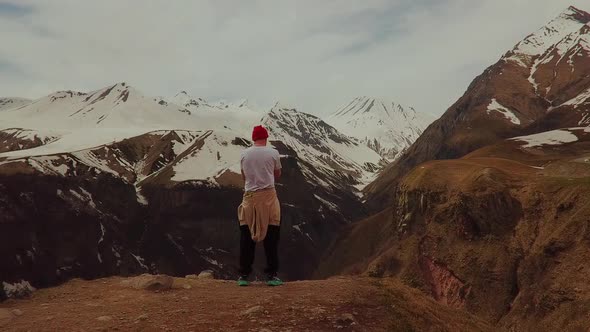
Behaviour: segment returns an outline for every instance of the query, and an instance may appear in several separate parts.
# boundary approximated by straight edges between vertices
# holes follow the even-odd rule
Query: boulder
[[[18,299],[25,298],[29,297],[36,289],[27,281],[21,280],[20,282],[10,283],[2,282],[2,286],[4,293],[5,297],[10,298]]]
[[[198,276],[199,279],[215,279],[214,271],[210,270],[203,270]]]
[[[354,325],[356,324],[356,320],[354,316],[352,314],[346,313],[345,313],[338,319],[337,319],[336,323],[340,326],[347,326]]]

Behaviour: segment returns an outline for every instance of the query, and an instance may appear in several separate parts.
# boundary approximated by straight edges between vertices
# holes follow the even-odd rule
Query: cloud
[[[0,72],[1,72],[14,75],[22,75],[24,74],[21,68],[13,63],[10,62],[5,60],[0,60]]]
[[[360,2],[355,0],[295,1],[267,0],[239,1],[188,0],[166,1],[162,0],[126,1],[14,0],[0,3],[0,17],[10,12],[13,19],[0,21],[0,90],[3,94],[36,97],[61,89],[92,90],[120,81],[127,81],[148,95],[172,95],[181,90],[209,99],[223,98],[231,100],[245,97],[261,105],[269,106],[276,100],[282,100],[310,113],[323,114],[334,110],[358,95],[372,95],[416,106],[418,110],[440,114],[462,94],[472,79],[519,41],[565,9],[568,5],[552,0],[370,0]],[[583,9],[590,10],[585,0],[572,2]]]
[[[24,5],[16,3],[4,2],[0,2],[0,18],[15,17],[20,17],[28,15],[33,12],[33,6]]]

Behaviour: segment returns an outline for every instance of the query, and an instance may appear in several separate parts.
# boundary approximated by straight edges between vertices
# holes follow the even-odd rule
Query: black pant
[[[276,275],[279,267],[278,250],[278,244],[280,236],[280,226],[269,225],[265,239],[263,240],[266,258],[267,260],[267,266],[264,272],[268,275],[272,276]],[[247,225],[240,226],[241,239],[240,242],[240,267],[239,274],[246,276],[252,272],[252,266],[255,256],[256,243],[252,240],[250,231]]]

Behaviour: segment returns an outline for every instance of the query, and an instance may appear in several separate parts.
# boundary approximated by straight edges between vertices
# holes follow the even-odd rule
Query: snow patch
[[[314,194],[314,197],[318,199],[321,203],[325,205],[330,209],[334,211],[338,212],[339,210],[337,205],[321,197],[316,194]]]
[[[182,255],[185,255],[184,249],[175,241],[171,234],[168,233],[166,234],[168,239],[179,251]]]
[[[517,137],[510,139],[519,142],[523,142],[527,143],[521,146],[527,148],[538,147],[546,145],[560,145],[574,142],[578,141],[578,137],[569,131],[568,130],[558,129],[560,130],[555,130],[532,135],[526,136]]]
[[[245,149],[241,146],[232,144],[232,140],[235,139],[235,135],[230,132],[213,132],[209,131],[203,135],[198,139],[203,140],[203,144],[200,148],[196,146],[193,150],[174,165],[174,175],[171,180],[179,182],[191,180],[206,180],[215,183],[215,178],[227,170],[239,175],[239,163],[241,152]]]
[[[201,256],[204,260],[211,264],[220,268],[223,268],[223,264],[219,263],[218,261],[213,259],[206,256]]]
[[[106,232],[105,229],[104,225],[101,223],[100,222],[101,234],[99,241],[98,239],[98,244],[102,243],[104,240],[104,236]]]
[[[146,270],[150,270],[149,269],[145,264],[145,259],[141,257],[138,255],[130,254],[133,256],[140,266]]]
[[[575,110],[579,105],[583,104],[588,103],[588,102],[590,98],[590,88],[584,91],[575,97],[567,101],[560,105],[561,106],[569,106],[573,105]]]
[[[135,187],[136,191],[136,195],[137,201],[138,203],[145,206],[149,204],[148,200],[147,199],[141,192],[141,188]]]
[[[487,108],[487,114],[489,114],[494,111],[501,113],[502,115],[512,123],[518,125],[522,124],[521,123],[520,119],[510,110],[506,107],[502,105],[494,98],[493,98]]]

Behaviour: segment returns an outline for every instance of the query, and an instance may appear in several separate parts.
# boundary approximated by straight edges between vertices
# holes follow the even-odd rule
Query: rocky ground
[[[239,288],[234,282],[209,279],[164,277],[157,279],[148,276],[128,279],[116,277],[91,281],[73,280],[61,286],[37,291],[28,299],[10,300],[0,304],[0,328],[4,331],[232,331],[412,331],[482,331],[491,330],[488,326],[464,312],[440,305],[421,293],[390,279],[352,278],[335,278],[327,280],[290,282],[280,287],[272,288],[256,282],[249,287]]]

